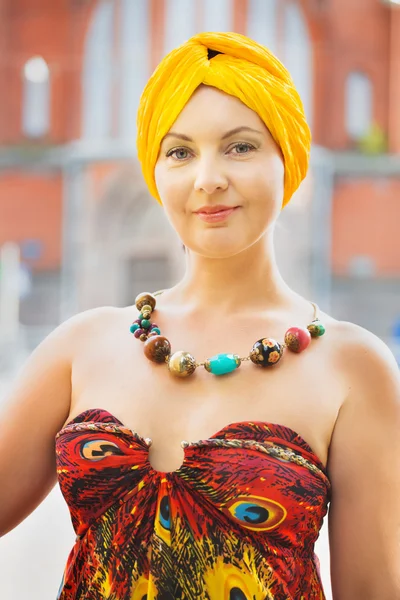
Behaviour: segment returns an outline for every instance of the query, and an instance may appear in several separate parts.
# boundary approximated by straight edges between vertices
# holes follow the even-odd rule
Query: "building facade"
[[[10,240],[20,244],[22,261],[32,276],[32,288],[21,303],[21,321],[27,326],[52,325],[74,313],[100,304],[129,305],[139,290],[167,287],[184,271],[181,247],[158,204],[147,194],[135,155],[136,112],[141,91],[155,66],[168,51],[201,30],[238,31],[269,47],[288,67],[300,93],[313,134],[310,174],[281,216],[276,236],[278,261],[286,279],[298,291],[314,300],[335,317],[355,321],[387,339],[398,313],[395,299],[400,289],[400,239],[395,230],[399,219],[400,163],[400,70],[400,7],[381,0],[37,0],[0,0],[0,195],[0,245]]]

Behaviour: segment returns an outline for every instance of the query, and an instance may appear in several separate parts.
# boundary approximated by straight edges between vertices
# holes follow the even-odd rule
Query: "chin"
[[[209,240],[207,243],[199,243],[191,246],[191,245],[186,244],[190,251],[192,251],[197,254],[206,258],[215,259],[223,259],[232,257],[239,254],[247,249],[253,243],[247,243],[236,240],[219,240],[218,242]]]

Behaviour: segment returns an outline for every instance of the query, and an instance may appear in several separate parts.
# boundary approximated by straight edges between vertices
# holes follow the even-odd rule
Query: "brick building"
[[[387,339],[397,312],[395,297],[400,289],[400,235],[396,235],[399,218],[400,163],[400,4],[377,0],[0,0],[0,245],[9,240],[19,243],[23,262],[32,272],[33,289],[21,306],[21,321],[27,325],[53,325],[73,312],[101,304],[126,305],[133,302],[136,290],[168,286],[182,270],[181,249],[156,202],[147,195],[135,156],[135,115],[140,93],[153,68],[170,49],[201,30],[238,31],[270,47],[291,71],[304,103],[314,137],[310,175],[283,214],[277,235],[278,257],[284,275],[296,290],[315,300],[336,317],[358,322]]]

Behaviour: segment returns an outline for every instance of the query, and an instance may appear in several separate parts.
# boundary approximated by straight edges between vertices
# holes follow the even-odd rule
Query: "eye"
[[[173,157],[177,162],[186,160],[189,156],[189,150],[183,147],[178,147],[170,150],[166,153],[166,157]],[[238,155],[247,154],[257,149],[251,144],[246,142],[239,142],[234,145],[229,151],[228,153],[232,152],[232,150],[237,149],[237,151],[232,153]]]
[[[255,150],[255,147],[251,144],[243,142],[238,142],[240,143],[236,143],[233,147],[233,149],[235,148],[239,149],[239,151],[234,153],[235,154],[246,154],[253,150]]]
[[[179,147],[171,150],[167,152],[166,157],[174,157],[172,156],[176,153],[178,153],[178,156],[173,158],[178,161],[183,160],[184,160],[188,157],[186,156],[182,156],[182,153],[187,153],[188,155],[189,151],[185,148],[183,147]]]

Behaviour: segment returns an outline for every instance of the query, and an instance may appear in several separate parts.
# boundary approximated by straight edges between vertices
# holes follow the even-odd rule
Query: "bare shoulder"
[[[104,322],[113,311],[108,306],[79,313],[67,319],[49,333],[38,345],[22,365],[1,407],[0,456],[0,536],[5,534],[21,522],[44,498],[56,483],[56,473],[54,439],[69,413],[72,393],[71,376],[73,360],[82,341]],[[26,448],[34,449],[27,460]]]
[[[385,437],[385,444],[389,444],[390,438],[400,440],[400,372],[396,359],[388,345],[379,337],[368,330],[353,323],[344,322],[339,325],[343,340],[342,351],[340,355],[340,366],[345,376],[347,384],[347,394],[338,417],[334,433],[337,437],[355,435],[361,427],[369,437],[370,443],[379,444]],[[360,430],[359,435],[363,436]]]
[[[86,342],[99,340],[109,326],[111,326],[116,319],[121,318],[124,309],[112,306],[100,306],[82,311],[66,319],[51,332],[43,341],[41,345],[50,347],[61,342],[60,348],[70,361],[71,365],[79,350],[86,351],[87,347]],[[92,343],[90,348],[96,347]]]
[[[80,312],[66,319],[51,331],[36,347],[22,364],[13,383],[4,407],[8,409],[7,415],[14,413],[18,414],[24,411],[29,404],[33,409],[42,406],[45,411],[46,403],[50,402],[57,415],[61,419],[64,412],[69,410],[71,369],[77,349],[88,339],[95,329],[101,329],[100,325],[108,319],[115,318],[116,311],[115,307],[101,307]],[[46,394],[55,394],[56,390],[64,402],[54,402],[54,398],[45,398]]]
[[[72,328],[78,330],[86,327],[87,328],[98,325],[99,322],[103,321],[107,324],[111,324],[117,320],[117,319],[128,318],[129,316],[126,308],[122,308],[114,306],[102,306],[90,309],[81,312],[68,319],[65,324],[69,323]]]
[[[69,319],[64,324],[66,337],[71,343],[71,363],[75,363],[81,359],[87,360],[94,356],[98,350],[106,344],[110,344],[115,337],[115,332],[121,329],[120,324],[125,323],[128,327],[132,321],[131,316],[127,311],[127,309],[113,306],[101,306],[78,313]]]
[[[335,367],[345,383],[345,394],[333,433],[332,441],[342,435],[351,434],[357,425],[356,421],[352,422],[350,418],[345,417],[351,413],[355,418],[358,414],[361,419],[369,411],[379,411],[382,419],[383,415],[396,420],[399,424],[400,412],[400,374],[398,365],[394,355],[389,347],[381,338],[365,328],[351,322],[343,321],[335,321],[331,329],[333,336]]]
[[[361,383],[365,382],[365,368],[370,376],[384,373],[398,377],[398,366],[395,358],[390,348],[381,338],[362,326],[352,322],[338,320],[326,313],[320,311],[320,319],[327,327],[330,336],[332,336],[330,347],[332,347],[335,358],[335,366],[340,367],[340,374],[346,377],[350,389],[361,376]]]
[[[63,321],[54,331],[62,335],[70,336],[82,334],[85,330],[97,325],[102,321],[111,322],[111,320],[117,318],[124,309],[112,306],[102,306],[94,308],[88,309],[75,314]]]
[[[372,393],[371,384],[382,391],[382,386],[399,384],[399,369],[395,358],[390,348],[381,338],[370,331],[354,323],[345,321],[336,321],[335,333],[342,342],[338,350],[343,371],[348,379],[349,386],[348,393],[349,398],[354,397],[357,389],[368,387]]]
[[[400,496],[400,373],[395,357],[385,342],[367,329],[350,322],[337,322],[335,329],[335,339],[338,343],[337,354],[338,360],[337,364],[346,382],[346,396],[339,411],[333,431],[329,451],[327,468],[332,487],[332,497],[329,515],[329,529],[333,597],[354,598],[368,597],[385,598],[398,597],[400,590],[398,575],[398,566],[400,559],[400,548],[398,544],[398,507]],[[385,591],[381,587],[381,581],[385,581]]]

